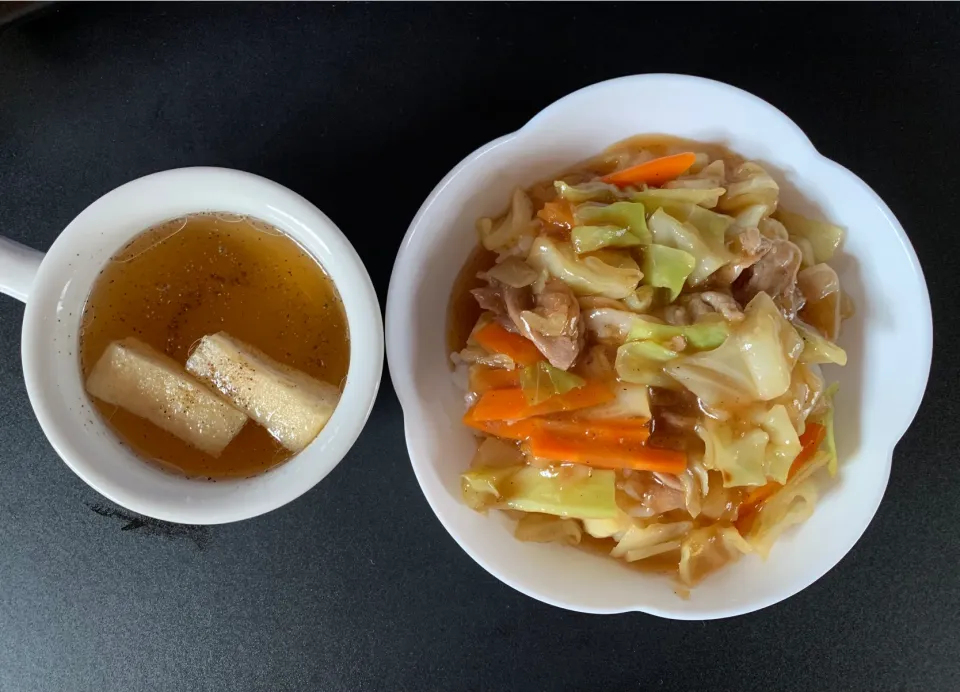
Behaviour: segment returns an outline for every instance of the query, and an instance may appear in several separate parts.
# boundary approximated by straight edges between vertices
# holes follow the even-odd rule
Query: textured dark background
[[[960,88],[960,5],[682,5],[91,5],[54,6],[0,33],[0,233],[43,250],[88,203],[125,181],[157,170],[190,165],[226,165],[270,177],[306,196],[330,215],[356,244],[384,301],[394,253],[418,205],[447,170],[478,145],[517,128],[544,106],[574,89],[614,76],[659,70],[699,74],[741,86],[780,107],[804,129],[821,152],[857,172],[889,203],[911,236],[929,280],[938,345],[925,404],[898,449],[888,494],[865,536],[838,568],[786,603],[732,621],[679,623],[641,615],[589,617],[553,609],[517,594],[480,570],[448,537],[423,500],[404,452],[400,407],[386,377],[365,435],[334,473],[311,493],[272,514],[236,525],[176,530],[126,518],[84,485],[52,452],[31,412],[21,377],[19,349],[20,304],[0,297],[0,691],[399,690],[950,690],[960,690],[960,576],[957,360],[951,354],[960,329],[953,301],[957,291]]]

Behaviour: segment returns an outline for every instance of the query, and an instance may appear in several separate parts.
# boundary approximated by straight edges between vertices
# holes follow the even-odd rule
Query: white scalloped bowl
[[[928,295],[918,260],[901,225],[880,198],[856,175],[820,155],[800,129],[779,110],[746,92],[718,82],[678,75],[642,75],[611,80],[578,91],[546,108],[519,131],[496,140],[472,153],[445,177],[426,200],[408,230],[393,271],[387,307],[386,335],[389,370],[404,411],[407,446],[413,467],[428,502],[449,533],[474,560],[501,581],[538,600],[572,610],[591,613],[643,612],[676,619],[713,619],[751,612],[778,602],[806,588],[838,563],[862,535],[876,511],[889,478],[894,447],[915,416],[928,378],[932,346],[932,323]],[[503,212],[512,189],[544,179],[628,137],[643,133],[662,133],[724,145],[746,157],[762,162],[781,185],[781,203],[786,209],[831,220],[848,229],[843,252],[832,263],[858,308],[839,341],[850,357],[846,368],[825,368],[826,377],[840,381],[836,423],[841,472],[825,484],[812,519],[784,534],[766,561],[750,554],[698,584],[686,600],[675,595],[670,578],[639,573],[613,561],[556,545],[522,543],[511,537],[511,523],[497,513],[481,516],[460,503],[459,475],[468,465],[476,443],[462,423],[463,399],[452,383],[447,364],[445,314],[454,278],[475,244],[474,220]]]

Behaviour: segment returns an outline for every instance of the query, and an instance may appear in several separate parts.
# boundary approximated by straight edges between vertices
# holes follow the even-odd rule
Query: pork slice
[[[741,274],[733,286],[733,294],[739,303],[746,304],[760,292],[765,292],[771,297],[788,319],[792,319],[803,304],[803,297],[797,288],[797,275],[802,259],[802,252],[795,244],[787,240],[775,239],[769,241],[771,247],[759,260]]]
[[[563,281],[552,279],[545,283],[543,290],[532,297],[536,305],[529,310],[530,291],[524,293],[522,289],[507,288],[504,294],[508,314],[521,333],[532,341],[553,366],[565,370],[569,369],[575,362],[584,344],[584,326],[578,301],[571,290]]]
[[[535,294],[530,287],[514,288],[491,278],[486,286],[474,289],[472,293],[482,308],[493,312],[503,326],[531,340],[538,349],[554,367],[567,370],[574,364],[584,344],[584,328],[579,302],[569,287],[560,279],[552,279],[546,282],[542,290]]]
[[[758,262],[770,249],[770,240],[762,236],[757,228],[753,227],[745,229],[736,235],[728,247],[736,255],[736,259],[717,270],[709,279],[711,285],[726,287],[730,285],[739,278],[744,271]]]

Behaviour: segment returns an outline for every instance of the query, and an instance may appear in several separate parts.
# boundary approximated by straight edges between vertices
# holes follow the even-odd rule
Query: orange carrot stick
[[[588,381],[584,386],[556,395],[539,404],[533,405],[528,404],[521,388],[491,390],[483,394],[480,399],[468,413],[472,420],[479,422],[490,421],[516,421],[532,417],[579,409],[601,404],[611,400],[616,397],[608,384],[596,381]]]
[[[536,428],[535,419],[528,419],[512,422],[491,420],[485,421],[478,421],[473,416],[473,408],[463,417],[463,422],[469,427],[486,434],[509,440],[525,441]]]
[[[623,186],[641,183],[658,186],[676,178],[688,170],[696,160],[696,155],[691,152],[685,152],[652,160],[626,169],[609,174],[601,178],[602,182]]]
[[[545,223],[563,228],[568,230],[572,228],[576,225],[576,220],[573,205],[567,200],[560,199],[546,203],[542,209],[536,215]]]
[[[482,432],[507,439],[524,441],[536,432],[566,436],[570,438],[615,445],[625,441],[642,444],[650,437],[649,419],[639,418],[599,420],[585,420],[549,418],[536,416],[513,422],[494,420],[476,420],[474,407],[463,418],[463,422],[468,426]]]
[[[533,365],[544,358],[533,342],[524,337],[510,332],[495,322],[491,322],[474,333],[473,337],[479,345],[491,352],[507,355],[517,363],[524,366]]]
[[[582,464],[600,468],[619,469],[624,468],[678,474],[683,472],[686,467],[686,454],[677,451],[650,447],[636,440],[623,439],[616,443],[605,443],[583,438],[576,438],[537,430],[528,439],[530,453],[535,457]]]
[[[531,420],[535,422],[537,432],[550,436],[557,436],[573,440],[580,440],[602,444],[616,445],[622,442],[643,443],[650,437],[649,419],[622,419],[588,420],[541,418]]]
[[[469,385],[470,391],[480,394],[490,390],[497,389],[514,388],[520,386],[520,369],[509,370],[480,365],[472,365],[469,370]]]

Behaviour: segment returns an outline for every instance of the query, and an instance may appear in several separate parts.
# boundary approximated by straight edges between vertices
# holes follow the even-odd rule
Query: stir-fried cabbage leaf
[[[621,343],[626,340],[634,326],[639,325],[644,318],[635,312],[609,307],[598,307],[583,311],[582,315],[586,329],[594,334],[601,341]]]
[[[588,379],[611,382],[609,383],[616,398],[606,403],[582,409],[577,412],[577,417],[591,420],[602,419],[650,418],[651,414],[649,394],[646,386],[617,381],[615,368],[609,348],[601,345],[595,345],[580,360],[581,373]]]
[[[526,192],[518,187],[513,193],[510,210],[499,222],[489,218],[483,218],[478,221],[477,227],[483,248],[503,254],[525,253],[537,230],[532,202]]]
[[[821,263],[800,271],[797,276],[797,285],[806,300],[799,312],[802,319],[832,341],[838,339],[842,318],[842,304],[840,284],[837,274],[829,265]]]
[[[804,342],[804,347],[799,359],[801,363],[812,364],[829,364],[846,365],[847,359],[847,354],[841,347],[823,337],[813,329],[798,321],[794,321],[794,326]]]
[[[763,207],[763,216],[768,216],[776,209],[779,193],[779,188],[777,184],[765,169],[753,162],[745,162],[738,167],[727,181],[726,193],[720,200],[717,207],[720,211],[737,214],[751,207]]]
[[[490,353],[478,346],[470,345],[455,354],[461,363],[485,365],[490,367],[510,370],[515,368],[516,364],[512,358],[506,354]],[[453,363],[458,366],[458,361]]]
[[[598,181],[587,182],[579,185],[570,185],[562,181],[555,181],[554,186],[559,197],[573,204],[580,204],[586,202],[593,202],[610,203],[624,198],[628,190],[622,190],[618,186]]]
[[[716,521],[732,521],[736,519],[741,501],[741,488],[727,488],[722,484],[722,475],[715,471],[707,471],[704,466],[705,472],[709,473],[711,480],[708,491],[702,502],[701,516]]]
[[[519,541],[544,543],[555,542],[570,545],[576,545],[580,543],[582,535],[582,528],[577,520],[545,514],[533,513],[525,513],[517,522],[514,534]]]
[[[651,340],[636,340],[624,345],[628,348],[619,347],[618,352],[629,352],[657,362],[665,362],[677,357],[677,352],[661,344]]]
[[[826,222],[818,221],[781,209],[776,212],[775,216],[786,228],[791,235],[806,239],[812,247],[815,264],[829,261],[842,242],[844,231],[838,226]]]
[[[621,381],[640,385],[645,385],[677,389],[677,383],[670,377],[664,373],[664,364],[677,357],[677,353],[653,341],[630,341],[620,346],[617,351],[615,367],[618,376]]]
[[[631,235],[640,242],[636,244],[648,244],[652,242],[652,237],[647,227],[644,204],[635,202],[618,202],[603,206],[595,205],[582,205],[577,208],[576,213],[578,220],[586,224],[599,225],[612,225],[628,229]]]
[[[559,395],[584,386],[586,382],[583,378],[555,367],[544,361],[540,361],[534,365],[524,368],[520,377],[521,388],[528,404],[532,406],[536,406],[554,396]]]
[[[725,237],[734,224],[734,218],[694,204],[670,202],[660,205],[662,209],[675,219],[683,223],[688,223],[694,226],[710,246],[714,247],[725,242]]]
[[[658,323],[640,316],[632,320],[629,335],[629,340],[644,340],[667,341],[675,337],[683,337],[689,347],[699,350],[715,349],[725,341],[730,332],[729,324],[718,315],[706,315],[698,322],[692,325],[671,325]]]
[[[754,486],[764,485],[770,480],[782,484],[786,482],[792,464],[801,450],[801,443],[784,406],[779,404],[765,410],[761,408],[752,412],[746,417],[736,421],[721,421],[706,416],[697,428],[697,432],[705,444],[704,464],[708,468],[720,471],[725,487]]]
[[[514,288],[521,288],[534,284],[539,277],[539,273],[520,258],[511,256],[498,263],[480,276],[487,280],[495,280]]]
[[[708,208],[716,207],[721,196],[727,191],[721,187],[703,189],[679,189],[669,188],[651,189],[640,191],[633,191],[629,193],[629,200],[643,203],[648,212],[672,203],[687,203]]]
[[[594,538],[613,538],[617,541],[634,523],[634,519],[619,507],[615,517],[602,519],[586,519],[582,520],[584,531]]]
[[[757,228],[762,236],[771,239],[780,237],[776,227],[768,225],[764,223],[768,218],[770,210],[768,206],[764,204],[759,204],[746,207],[734,214],[734,223],[731,229],[731,233],[738,233],[750,229]],[[783,229],[782,239],[787,239],[787,232]]]
[[[694,518],[700,515],[705,501],[710,493],[711,487],[708,469],[704,466],[702,455],[698,452],[688,453],[687,468],[676,477],[683,489],[685,506],[689,514]]]
[[[768,295],[760,292],[745,308],[743,321],[734,326],[733,330],[721,346],[713,350],[679,358],[666,367],[666,372],[694,393],[708,406],[712,408],[741,405],[755,401],[768,401],[782,395],[790,387],[792,370],[803,348],[803,343],[796,331],[784,318]]]
[[[669,289],[671,303],[678,296],[687,278],[695,267],[696,259],[693,255],[685,251],[663,245],[651,244],[644,247],[643,254],[642,270],[644,277],[644,282],[651,286]]]
[[[651,418],[651,413],[648,389],[645,385],[640,385],[627,382],[617,382],[611,385],[616,398],[606,403],[578,411],[579,416],[586,419],[600,419]]]
[[[685,505],[682,485],[674,474],[656,472],[651,474],[632,474],[618,482],[618,505],[634,519],[648,519],[678,510],[684,509]]]
[[[811,242],[806,238],[800,236],[788,234],[788,240],[799,248],[802,256],[801,265],[801,270],[810,267],[816,264],[816,256]]]
[[[803,342],[791,324],[784,318],[771,298],[765,293],[760,292],[746,307],[744,320],[739,327],[738,334],[742,355],[749,369],[761,399],[768,400],[780,395],[788,389],[792,370],[803,348]]]
[[[740,535],[736,528],[728,526],[714,525],[695,529],[681,541],[681,558],[679,568],[680,579],[688,586],[693,586],[710,573],[737,559],[741,555],[752,551],[750,544]]]
[[[764,558],[768,556],[771,548],[782,533],[792,526],[806,521],[813,513],[818,497],[817,488],[811,480],[800,484],[791,483],[781,489],[771,498],[767,500],[747,534],[746,538],[751,547]]]
[[[623,250],[612,248],[604,248],[591,253],[591,257],[598,259],[608,265],[621,269],[628,269],[632,271],[639,271],[639,265],[628,250]]]
[[[789,234],[786,228],[777,219],[770,217],[763,217],[755,225],[762,236],[771,240],[789,240]],[[738,223],[740,218],[738,214]]]
[[[640,287],[630,295],[623,299],[623,303],[632,311],[639,313],[643,313],[648,311],[652,305],[655,294],[654,286],[645,285]]]
[[[741,405],[760,398],[760,394],[741,352],[741,341],[735,336],[731,336],[718,349],[684,357],[669,365],[667,371],[675,380],[698,396],[706,405],[712,408]],[[771,358],[780,356],[778,351]]]
[[[782,483],[786,482],[790,468],[802,448],[798,435],[783,405],[775,405],[757,419],[758,426],[767,434],[769,439],[766,451],[766,457],[765,468],[767,477],[777,482]]]
[[[751,547],[763,557],[767,557],[772,546],[782,533],[792,526],[806,521],[813,513],[818,497],[816,482],[811,478],[819,469],[828,464],[828,454],[818,453],[788,482],[763,503],[745,536]]]
[[[705,446],[704,462],[708,467],[721,472],[725,487],[750,486],[764,485],[767,481],[767,475],[765,469],[765,453],[770,437],[762,430],[757,427],[747,426],[745,431],[736,431],[732,426],[707,416],[697,428],[697,432],[704,442]]]
[[[556,337],[562,335],[568,323],[568,317],[566,313],[560,312],[552,312],[546,315],[540,314],[536,312],[528,310],[524,310],[520,312],[520,322],[528,331],[549,337]]]
[[[714,272],[735,258],[726,248],[722,235],[718,238],[711,235],[704,236],[691,224],[681,222],[671,216],[663,209],[659,208],[650,217],[648,224],[655,243],[682,250],[694,256],[696,264],[688,279],[689,283],[694,286],[703,282]]]
[[[824,394],[826,409],[821,415],[817,417],[817,422],[825,427],[826,432],[824,440],[821,446],[822,453],[827,454],[827,467],[831,476],[835,475],[838,469],[838,457],[835,440],[834,419],[834,397],[839,387],[837,383],[833,383],[827,389]]]
[[[771,400],[771,404],[782,404],[785,408],[796,431],[801,435],[805,431],[806,421],[815,410],[819,410],[825,389],[824,381],[819,365],[802,362],[802,358],[795,366],[791,375],[791,384],[787,391],[778,398]]]
[[[694,173],[689,173],[666,183],[663,187],[668,188],[686,188],[701,189],[718,188],[724,186],[725,176],[725,165],[723,160],[717,160],[700,169]]]
[[[534,242],[526,262],[536,270],[545,272],[565,282],[577,296],[597,295],[620,300],[633,293],[643,275],[634,261],[632,267],[621,261],[625,266],[617,266],[604,262],[599,254],[578,258],[571,245],[563,242],[556,242],[544,236],[540,236]]]
[[[628,563],[648,558],[655,555],[680,549],[681,544],[680,538],[693,528],[692,522],[654,523],[645,525],[634,522],[623,534],[617,544],[610,553],[612,557],[625,559]]]
[[[462,474],[462,490],[466,504],[476,510],[495,508],[547,514],[580,519],[613,519],[618,511],[615,499],[615,471],[593,469],[588,473],[573,475],[564,470],[540,469],[529,465],[504,468],[477,468]]]
[[[572,229],[571,236],[572,245],[578,254],[582,254],[595,251],[608,246],[619,247],[628,247],[640,245],[641,241],[626,228],[609,225],[601,226],[577,226]]]

